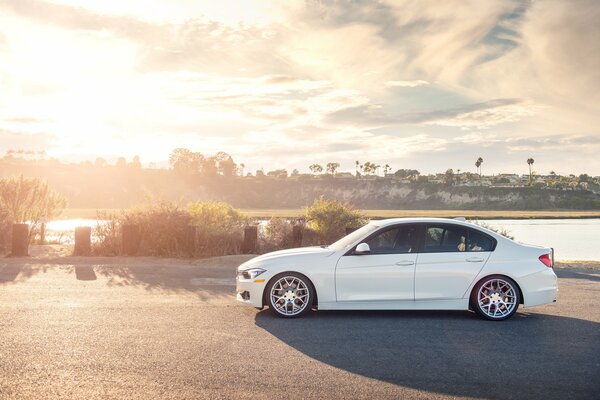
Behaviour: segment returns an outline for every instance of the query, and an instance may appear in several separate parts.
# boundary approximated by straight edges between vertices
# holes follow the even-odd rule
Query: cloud
[[[17,150],[21,149],[25,150],[42,151],[47,149],[53,144],[56,139],[56,135],[49,133],[28,133],[20,131],[11,131],[0,128],[0,149],[5,152],[11,149]]]
[[[407,81],[396,80],[392,81],[388,81],[384,84],[388,87],[408,87],[412,88],[421,86],[425,85],[429,85],[429,82],[423,80]]]
[[[499,124],[518,121],[525,117],[533,115],[538,107],[518,99],[494,99],[487,102],[468,104],[462,106],[423,112],[399,114],[393,114],[385,111],[383,105],[363,104],[338,110],[327,115],[326,121],[332,124],[345,123],[372,128],[405,124],[436,125],[469,129],[487,129]]]
[[[201,146],[207,151],[224,150],[248,159],[241,160],[249,166],[257,155],[267,164],[294,162],[303,166],[307,157],[391,159],[426,165],[459,164],[464,154],[494,147],[508,161],[511,153],[556,149],[597,148],[599,143],[591,141],[600,123],[600,27],[600,7],[591,0],[580,0],[575,7],[567,1],[538,2],[469,0],[461,2],[394,0],[370,1],[244,2],[177,2],[155,0],[150,8],[144,1],[118,2],[55,0],[0,0],[0,84],[0,128],[12,132],[56,132],[56,141],[46,142],[56,154],[65,154],[73,143],[89,152],[129,152],[144,148],[143,158],[164,157],[170,146]],[[24,136],[12,135],[14,143],[32,143]],[[435,161],[426,155],[436,153]]]

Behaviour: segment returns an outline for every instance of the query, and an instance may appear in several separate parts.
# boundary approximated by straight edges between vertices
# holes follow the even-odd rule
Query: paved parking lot
[[[521,311],[512,319],[502,323],[482,321],[470,312],[316,312],[305,318],[288,321],[272,317],[271,313],[237,305],[233,296],[235,267],[248,257],[234,256],[197,261],[141,258],[83,258],[73,257],[0,259],[0,398],[30,399],[51,398],[269,398],[439,398],[476,397],[494,399],[553,398],[594,398],[600,393],[600,310],[596,303],[600,295],[600,269],[558,268],[560,295],[559,303]]]

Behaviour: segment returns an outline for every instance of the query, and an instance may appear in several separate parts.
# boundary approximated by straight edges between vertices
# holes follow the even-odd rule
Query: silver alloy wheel
[[[270,301],[271,305],[279,313],[286,316],[294,316],[302,313],[310,303],[310,293],[307,284],[299,278],[295,276],[284,276],[276,281],[272,286],[270,293]]]
[[[477,297],[478,306],[481,311],[491,319],[499,319],[511,314],[512,311],[517,307],[518,301],[516,289],[510,282],[500,278],[495,278],[489,280],[483,284],[479,290]]]

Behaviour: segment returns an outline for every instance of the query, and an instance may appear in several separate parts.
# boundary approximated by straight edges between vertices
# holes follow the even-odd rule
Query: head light
[[[244,279],[248,279],[249,280],[254,279],[263,273],[267,271],[266,270],[259,268],[252,268],[247,270],[241,271],[237,274]]]

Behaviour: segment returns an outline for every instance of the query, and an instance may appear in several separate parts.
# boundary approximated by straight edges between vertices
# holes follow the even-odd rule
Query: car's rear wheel
[[[515,314],[519,306],[520,300],[520,293],[517,284],[511,279],[504,276],[497,275],[487,277],[481,281],[474,287],[471,298],[472,307],[477,314],[485,319],[497,321],[506,320]]]
[[[312,306],[313,300],[315,298],[314,289],[310,281],[304,276],[297,273],[290,272],[277,275],[269,283],[266,294],[268,304],[270,309],[276,316],[284,318],[295,318],[303,315],[309,312]]]

